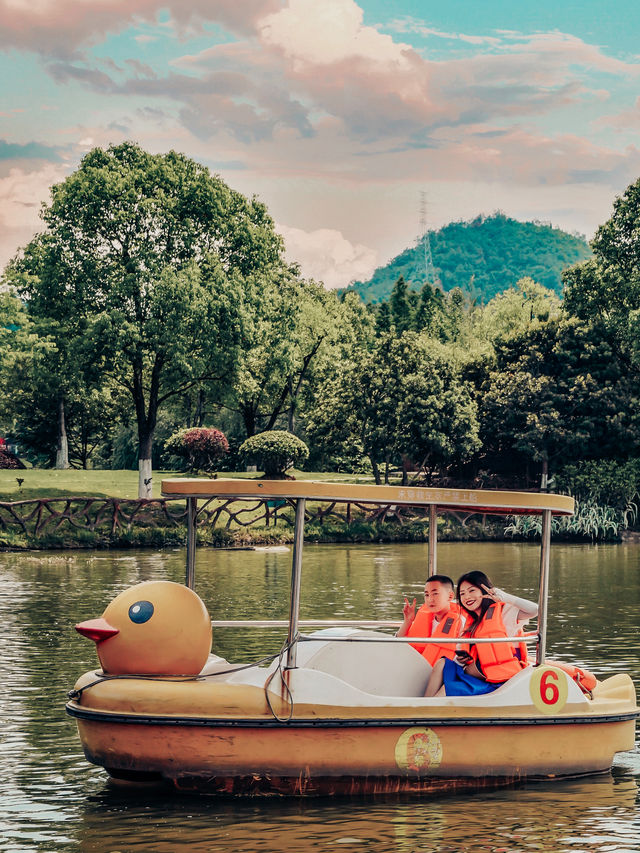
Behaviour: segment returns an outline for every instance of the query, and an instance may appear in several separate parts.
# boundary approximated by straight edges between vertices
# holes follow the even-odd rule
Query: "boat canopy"
[[[552,515],[571,515],[574,511],[574,498],[564,495],[530,492],[401,486],[335,483],[322,481],[187,478],[175,478],[162,480],[162,493],[165,497],[238,499],[278,499],[345,502],[369,504],[418,506],[437,506],[440,511],[469,511],[481,513],[541,515],[548,509]]]

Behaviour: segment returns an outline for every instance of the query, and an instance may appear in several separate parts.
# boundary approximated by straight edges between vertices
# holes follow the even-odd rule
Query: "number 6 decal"
[[[552,670],[546,670],[542,675],[540,682],[540,695],[543,703],[547,705],[557,705],[560,694],[557,684],[559,680],[559,673]]]
[[[549,667],[543,667],[535,669],[530,682],[530,695],[536,707],[544,713],[550,714],[560,712],[567,702],[568,691],[567,678],[561,670]]]

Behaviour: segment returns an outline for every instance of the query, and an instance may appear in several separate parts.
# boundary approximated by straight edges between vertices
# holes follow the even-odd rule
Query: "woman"
[[[510,643],[467,644],[456,653],[456,661],[442,659],[435,665],[425,692],[425,696],[448,695],[479,695],[491,692],[526,666],[526,646],[522,643],[516,648]],[[457,600],[468,618],[464,636],[479,638],[516,636],[528,621],[537,615],[538,609],[535,603],[508,594],[494,587],[487,575],[479,571],[472,571],[460,576],[457,585]]]

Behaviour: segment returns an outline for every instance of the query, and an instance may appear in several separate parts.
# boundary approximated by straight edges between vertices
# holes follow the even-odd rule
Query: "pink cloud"
[[[15,253],[18,247],[28,242],[36,231],[42,228],[42,223],[39,217],[41,203],[50,199],[49,189],[51,185],[64,179],[68,168],[60,165],[46,164],[30,171],[27,167],[13,167],[6,173],[0,173],[0,269],[2,269]]]
[[[635,101],[634,106],[628,110],[624,110],[612,115],[601,116],[594,124],[598,127],[611,128],[619,132],[632,131],[637,131],[640,126],[640,96]]]
[[[108,33],[118,32],[140,20],[155,21],[160,12],[168,10],[177,28],[183,28],[204,21],[215,21],[240,34],[252,33],[258,20],[279,8],[279,0],[192,0],[36,0],[0,0],[0,46],[35,51],[44,55],[70,56],[80,47],[98,42]]]

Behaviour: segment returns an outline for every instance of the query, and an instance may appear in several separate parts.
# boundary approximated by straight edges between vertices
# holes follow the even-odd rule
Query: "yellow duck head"
[[[111,674],[183,675],[198,675],[205,663],[210,652],[212,634],[210,617],[205,606],[196,593],[183,585],[164,581],[149,581],[134,586],[121,593],[108,605],[101,618],[83,622],[75,626],[79,633],[96,642],[98,656],[104,672]]]

